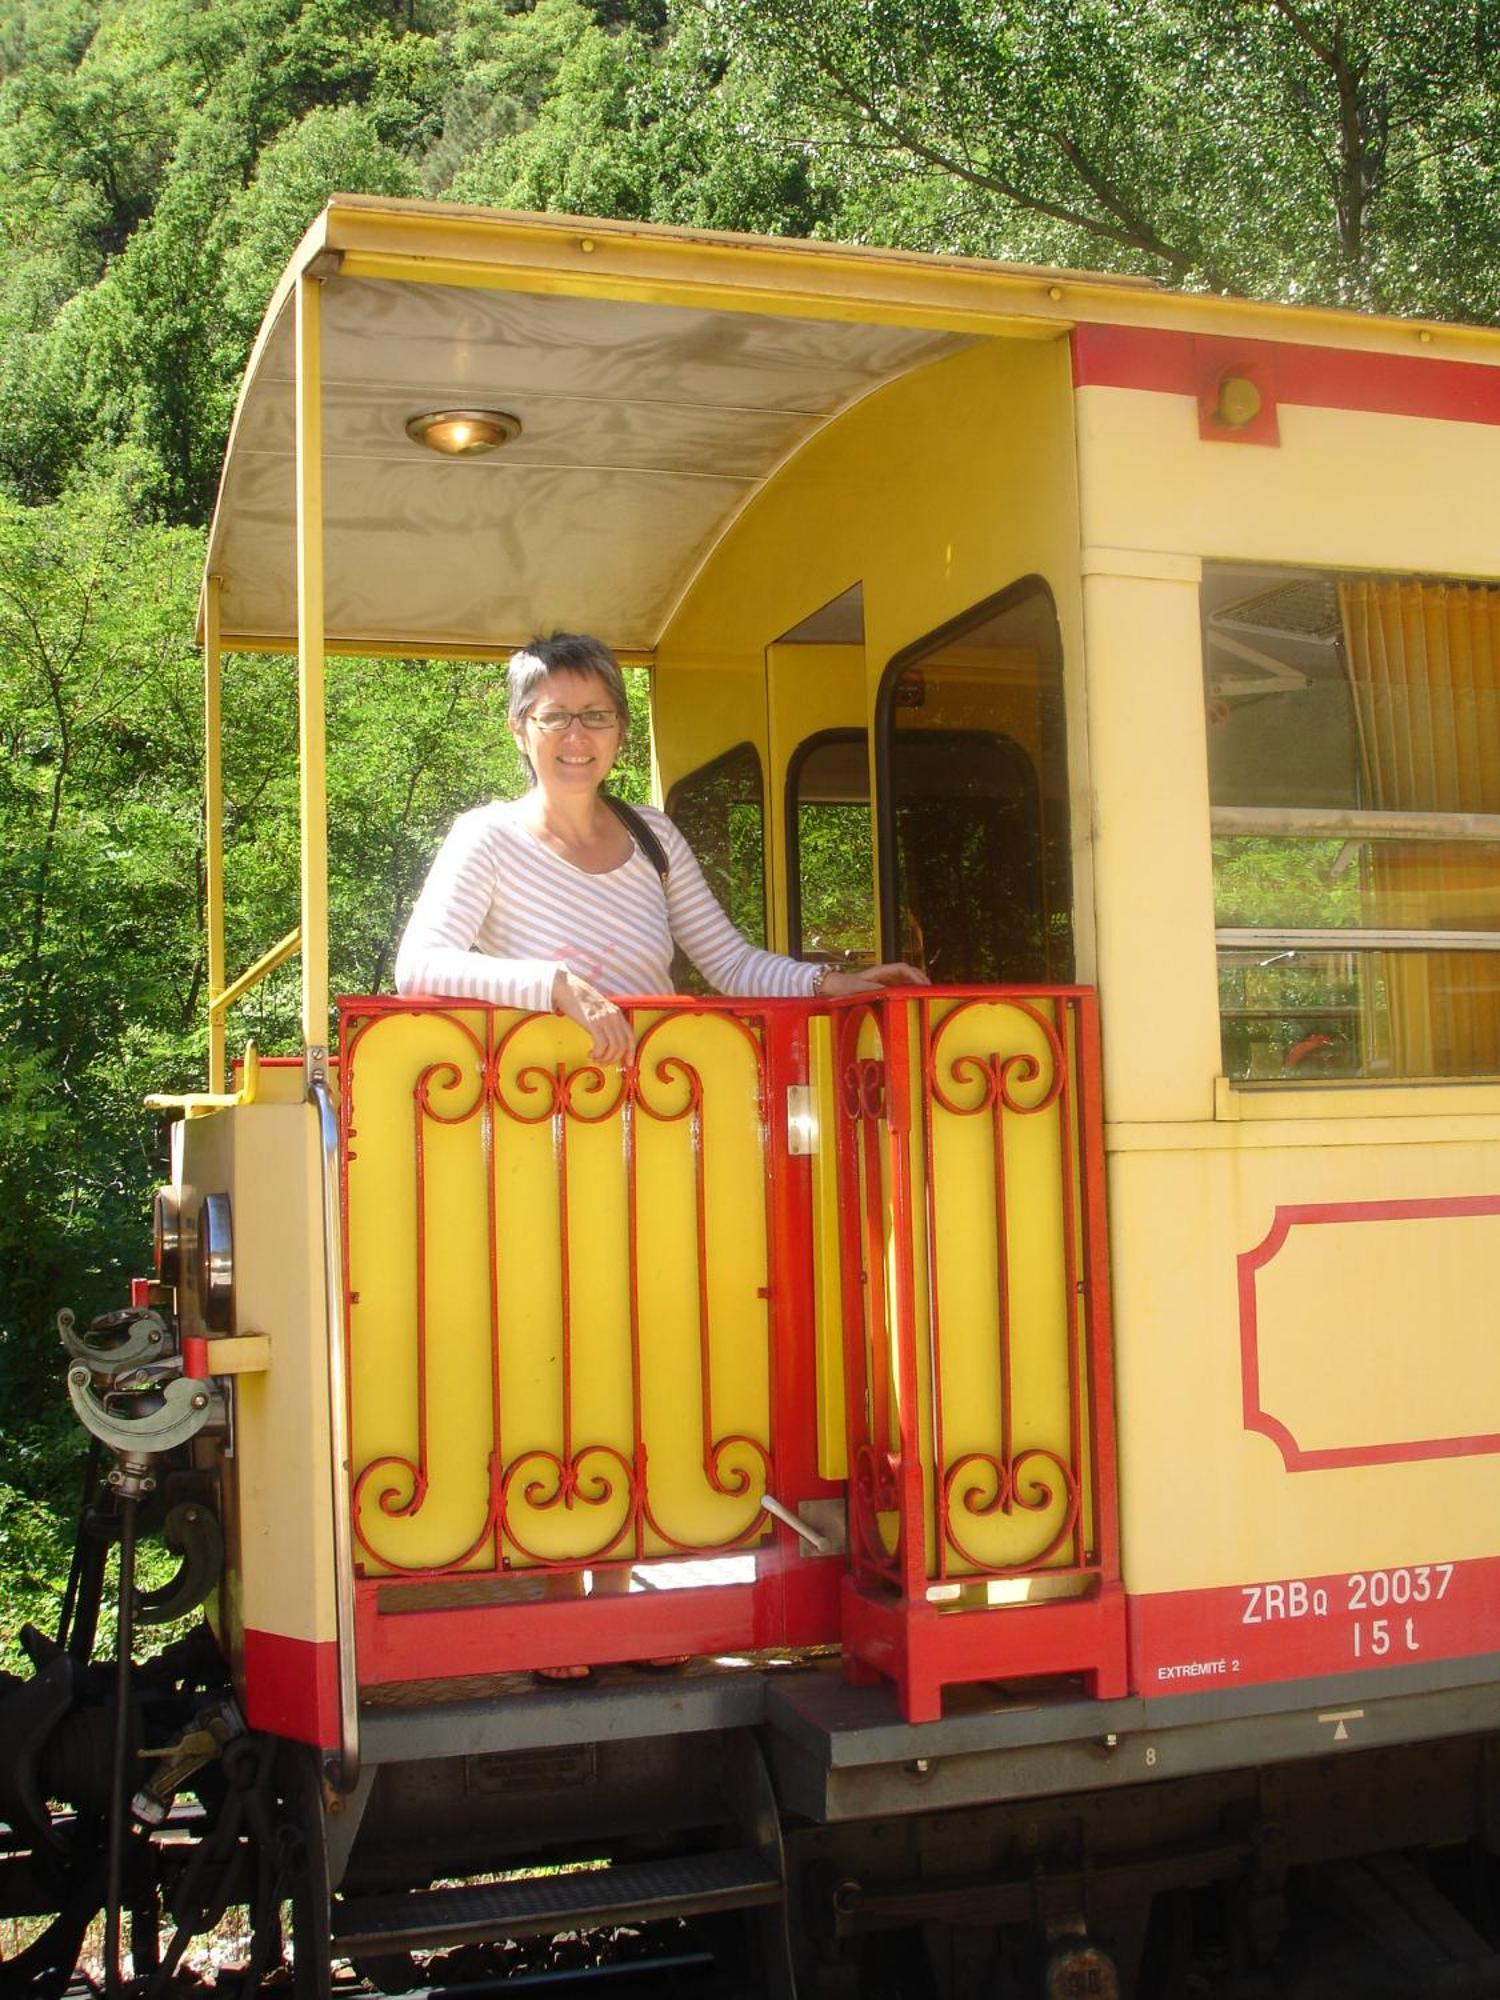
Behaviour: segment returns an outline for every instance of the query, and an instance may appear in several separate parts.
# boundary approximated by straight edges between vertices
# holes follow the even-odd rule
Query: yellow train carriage
[[[374,1787],[394,1812],[404,1764],[749,1723],[766,1728],[779,1808],[819,1828],[806,1862],[838,1868],[835,1829],[905,1815],[941,1848],[946,1811],[1078,1795],[1423,1739],[1465,1742],[1496,1719],[1500,1368],[1491,1326],[1500,1218],[1500,336],[1481,331],[1165,293],[1147,283],[884,252],[340,197],[309,232],[270,305],[236,414],[206,573],[213,1074],[178,1126],[169,1219],[201,1250],[208,1195],[228,1195],[233,1255],[186,1257],[177,1294],[189,1375],[230,1384],[229,1563],[218,1615],[251,1726],[316,1745],[347,1793],[329,1879],[338,1882]],[[802,956],[921,958],[932,994],[865,1005],[640,1003],[641,1062],[623,1078],[591,1069],[566,1023],[457,1005],[351,998],[330,1046],[322,670],[327,652],[497,657],[550,625],[593,631],[651,674],[653,779],[747,931]],[[302,925],[257,968],[301,952],[304,1050],[296,1067],[229,1069],[217,776],[220,654],[294,650],[302,695]],[[525,1666],[822,1644],[843,1659],[782,1680],[695,1676],[672,1721],[614,1694],[500,1696],[491,1677]],[[392,1949],[442,1929],[412,1914],[335,1920],[339,1949]],[[1473,1830],[1472,1748],[1455,1754],[1449,1831]],[[547,1596],[556,1570],[634,1577],[636,1589]],[[964,1868],[905,1861],[927,1877],[936,1915]],[[470,1915],[470,1935],[503,1935],[515,1914]],[[832,1934],[860,1929],[860,1898],[846,1895]]]

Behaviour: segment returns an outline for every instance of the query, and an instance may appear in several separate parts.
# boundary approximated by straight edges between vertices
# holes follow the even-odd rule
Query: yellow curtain
[[[1339,594],[1365,781],[1364,804],[1375,810],[1500,813],[1500,589],[1472,585],[1363,579],[1341,584]],[[1372,1015],[1373,992],[1364,1004],[1367,1066],[1387,1066],[1399,1076],[1500,1074],[1500,953],[1422,953],[1366,960],[1368,979],[1385,981],[1389,1026],[1388,1045]],[[1376,844],[1365,877],[1367,924],[1384,928],[1490,929],[1500,900],[1500,850],[1413,845],[1394,851]]]

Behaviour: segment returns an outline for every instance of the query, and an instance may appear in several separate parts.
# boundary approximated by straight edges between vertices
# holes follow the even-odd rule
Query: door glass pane
[[[788,774],[790,911],[789,931],[792,954],[824,962],[873,962],[876,951],[869,775],[868,736],[864,730],[825,732],[802,744],[791,760]]]
[[[712,891],[742,936],[761,949],[765,946],[764,808],[760,759],[753,745],[745,741],[683,778],[671,789],[665,808],[682,832],[699,863]],[[680,992],[703,994],[712,990],[680,951],[673,962],[674,987]]]
[[[890,956],[911,959],[941,983],[1064,983],[1072,980],[1071,867],[1060,643],[1050,594],[1036,583],[895,663],[885,691],[890,857],[887,891]]]

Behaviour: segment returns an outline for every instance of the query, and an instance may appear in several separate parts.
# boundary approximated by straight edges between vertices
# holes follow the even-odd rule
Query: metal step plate
[[[774,1904],[782,1898],[782,1886],[768,1863],[754,1851],[726,1851],[403,1895],[381,1895],[334,1904],[333,1946],[336,1956],[443,1948],[504,1938]]]

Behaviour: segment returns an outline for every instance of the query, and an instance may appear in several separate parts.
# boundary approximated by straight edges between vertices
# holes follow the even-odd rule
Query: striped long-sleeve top
[[[794,996],[812,992],[819,967],[757,949],[739,935],[714,897],[686,841],[665,813],[642,808],[670,863],[666,883],[637,846],[620,866],[600,875],[581,870],[543,844],[520,820],[515,802],[495,802],[460,815],[436,857],[398,949],[395,977],[398,992],[480,1000],[541,1012],[551,1008],[554,978],[560,969],[576,972],[608,996],[670,994],[674,940],[718,991],[745,997]]]

